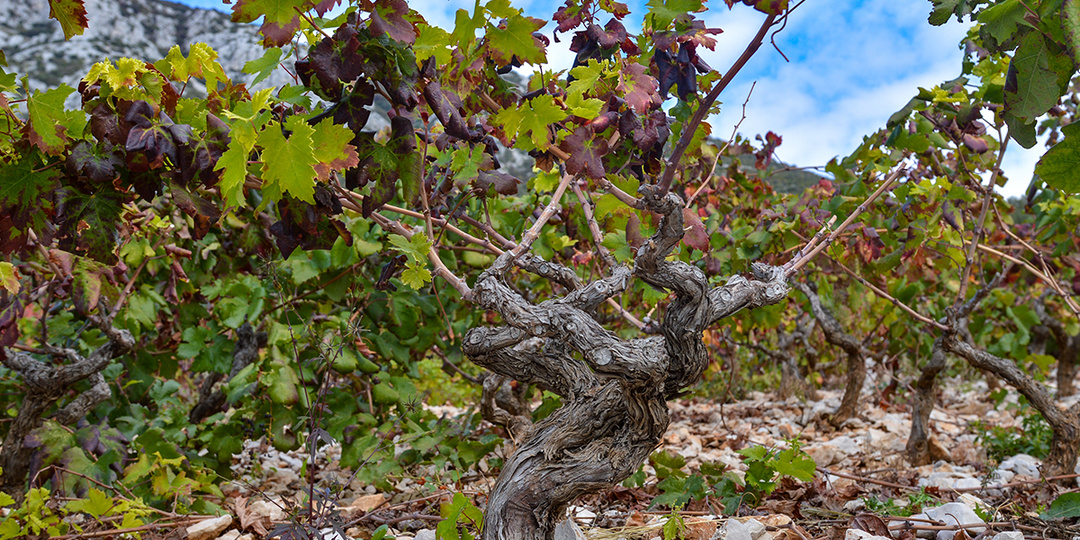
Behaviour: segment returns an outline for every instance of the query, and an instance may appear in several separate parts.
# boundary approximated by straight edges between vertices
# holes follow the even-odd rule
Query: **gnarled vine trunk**
[[[550,539],[567,505],[581,495],[605,489],[633,474],[659,443],[669,423],[666,401],[699,379],[709,362],[701,332],[717,321],[740,310],[776,303],[788,293],[783,270],[755,264],[755,281],[736,276],[722,287],[710,288],[702,271],[690,265],[665,259],[683,236],[682,202],[675,194],[658,195],[658,189],[643,187],[643,207],[663,216],[658,231],[638,251],[633,269],[616,266],[609,277],[582,286],[576,283],[572,273],[554,264],[530,258],[522,266],[548,279],[572,286],[568,295],[535,305],[527,302],[501,280],[514,261],[510,251],[503,255],[479,278],[470,297],[475,303],[502,314],[507,326],[474,328],[464,337],[464,351],[475,363],[498,374],[560,394],[565,405],[534,426],[519,421],[511,424],[511,436],[520,442],[515,453],[507,460],[490,495],[484,521],[484,540],[525,540]],[[634,276],[676,294],[666,311],[660,335],[625,341],[604,328],[591,315],[601,302],[625,290]]]
[[[964,359],[972,366],[992,374],[1006,381],[1024,396],[1040,413],[1052,430],[1049,452],[1043,463],[1041,473],[1047,477],[1073,474],[1080,452],[1080,403],[1067,410],[1062,410],[1055,401],[1049,389],[1025,372],[1012,360],[999,357],[974,346],[960,335],[965,328],[967,318],[972,311],[991,291],[999,285],[1007,273],[1007,269],[1001,271],[987,284],[961,305],[946,310],[947,329],[941,337],[943,349]]]
[[[937,338],[933,345],[929,362],[923,367],[920,376],[915,385],[911,403],[912,426],[906,446],[906,453],[909,463],[916,467],[928,464],[933,461],[929,438],[929,419],[934,407],[935,397],[935,383],[937,375],[946,367],[947,359],[943,346],[943,338]]]
[[[1077,406],[1067,411],[1058,407],[1050,393],[1045,387],[1018,367],[1014,361],[999,357],[974,347],[951,332],[945,332],[943,345],[946,350],[963,358],[972,366],[989,372],[1003,379],[1019,391],[1042,415],[1052,429],[1049,453],[1043,463],[1042,473],[1047,476],[1073,474],[1080,448],[1080,417]]]
[[[10,349],[0,349],[0,363],[21,375],[26,389],[22,404],[3,442],[0,462],[3,472],[0,476],[0,490],[9,494],[18,502],[24,497],[31,456],[34,450],[24,444],[27,436],[41,425],[50,408],[70,391],[75,384],[83,380],[89,380],[90,388],[82,392],[64,407],[56,412],[54,417],[60,424],[70,424],[87,414],[93,408],[111,396],[108,384],[101,372],[114,359],[130,350],[134,345],[134,339],[128,331],[115,329],[108,320],[96,319],[97,325],[110,339],[87,357],[72,349],[47,346],[48,352],[54,356],[67,359],[69,363],[58,366],[35,358],[28,354]]]
[[[821,327],[828,342],[841,348],[847,356],[847,369],[845,389],[840,405],[828,421],[836,428],[841,426],[855,415],[858,408],[861,391],[867,375],[865,360],[869,355],[864,349],[861,343],[853,336],[844,331],[838,320],[822,305],[817,293],[806,284],[800,282],[795,285],[808,299],[811,307],[811,311]]]

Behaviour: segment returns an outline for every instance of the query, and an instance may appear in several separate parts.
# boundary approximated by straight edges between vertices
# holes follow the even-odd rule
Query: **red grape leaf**
[[[264,36],[263,45],[267,47],[282,47],[290,43],[301,25],[299,17],[294,17],[283,24],[271,21],[265,21],[258,31]]]
[[[28,229],[32,228],[44,243],[48,237],[41,238],[51,231],[50,223],[54,211],[53,192],[58,186],[56,168],[38,169],[39,163],[27,155],[18,162],[0,167],[0,253],[9,254],[22,249],[26,246]]]
[[[67,251],[80,251],[100,262],[112,265],[117,259],[114,253],[119,229],[117,223],[128,197],[114,189],[110,184],[99,185],[97,190],[89,194],[76,190],[65,190],[62,203],[58,205],[59,228],[57,233],[60,248]]]
[[[696,212],[688,208],[683,208],[683,214],[685,234],[682,240],[689,246],[704,252],[708,251],[709,247],[709,238],[706,232],[703,224]]]
[[[607,141],[601,137],[597,141],[592,138],[593,130],[586,126],[579,126],[572,134],[566,137],[560,145],[560,149],[570,155],[565,163],[568,172],[575,175],[584,172],[588,177],[596,179],[604,178],[605,170],[601,159],[608,151]]]
[[[623,93],[625,101],[639,114],[643,114],[661,105],[661,97],[657,92],[657,80],[650,75],[646,73],[647,67],[636,63],[631,63],[620,72],[617,91]]]
[[[374,36],[386,35],[398,41],[409,44],[413,44],[417,36],[416,30],[412,23],[405,19],[410,9],[404,0],[387,0],[376,3],[376,9],[372,11],[369,27]]]
[[[123,158],[115,151],[111,149],[107,150],[101,145],[93,144],[83,139],[75,145],[65,162],[67,172],[73,177],[84,177],[93,183],[99,183],[110,182],[118,176],[117,167],[123,165]]]

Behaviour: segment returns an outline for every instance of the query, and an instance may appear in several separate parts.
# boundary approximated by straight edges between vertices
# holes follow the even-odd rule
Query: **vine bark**
[[[523,540],[550,539],[568,504],[581,495],[605,489],[633,474],[659,443],[670,421],[666,401],[698,381],[709,362],[702,332],[712,324],[741,310],[778,303],[788,292],[784,268],[754,264],[755,279],[734,276],[724,286],[710,288],[702,271],[688,264],[666,259],[683,236],[682,199],[655,186],[643,186],[640,207],[663,216],[657,232],[637,251],[633,267],[615,267],[610,276],[579,286],[575,282],[566,296],[535,304],[526,301],[503,281],[514,262],[514,252],[504,253],[477,281],[468,297],[480,306],[501,314],[505,326],[473,328],[464,338],[464,351],[473,362],[499,375],[539,387],[561,396],[565,405],[537,424],[515,422],[510,435],[520,442],[517,450],[506,462],[489,497],[483,530],[484,540]],[[676,294],[665,313],[658,335],[624,341],[600,325],[592,315],[601,303],[625,290],[634,278]],[[553,263],[533,260],[527,265],[548,279],[573,273]]]

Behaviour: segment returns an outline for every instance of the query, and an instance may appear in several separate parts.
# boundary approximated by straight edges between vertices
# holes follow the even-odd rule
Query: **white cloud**
[[[779,151],[784,160],[804,166],[822,165],[834,156],[845,156],[859,145],[863,136],[883,126],[888,117],[915,94],[919,86],[929,87],[959,75],[962,56],[957,45],[965,30],[957,24],[936,28],[925,21],[931,5],[924,0],[896,0],[892,2],[836,2],[805,5],[793,12],[786,28],[775,37],[776,44],[790,60],[789,64],[767,41],[722,98],[726,102],[719,117],[714,119],[714,131],[726,135],[742,115],[741,104],[755,80],[754,94],[747,106],[747,117],[738,131],[749,136],[771,130],[785,137]],[[730,45],[734,51],[728,54],[732,59],[739,54],[750,36]],[[726,70],[732,60],[713,65],[716,69]]]

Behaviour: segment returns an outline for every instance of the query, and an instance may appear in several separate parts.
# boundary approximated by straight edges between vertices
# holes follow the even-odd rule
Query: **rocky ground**
[[[823,421],[839,402],[839,393],[821,392],[817,401],[777,400],[768,394],[754,393],[748,399],[723,405],[704,399],[672,403],[672,423],[662,449],[681,455],[691,475],[704,463],[718,463],[739,474],[747,469],[738,450],[752,444],[782,449],[795,439],[814,460],[818,471],[813,482],[784,481],[757,509],[743,508],[743,518],[721,518],[716,500],[693,501],[680,511],[688,540],[909,540],[916,538],[1008,540],[1080,537],[1080,528],[1071,528],[1071,520],[1044,520],[1038,515],[1064,487],[1039,481],[1039,460],[1021,453],[993,464],[980,441],[974,425],[1020,426],[1021,418],[1013,396],[995,405],[984,382],[947,381],[939,408],[932,416],[934,464],[912,469],[902,457],[911,422],[904,406],[868,396],[861,414],[836,430]],[[324,520],[325,538],[371,538],[372,531],[384,523],[397,539],[435,540],[440,507],[456,492],[463,493],[480,506],[495,477],[482,470],[451,492],[410,478],[399,480],[393,493],[380,493],[351,479],[349,473],[335,467],[335,448],[315,457],[320,466],[317,485],[347,485],[333,509],[337,518]],[[298,515],[295,503],[304,498],[300,471],[308,457],[300,452],[280,453],[256,441],[236,464],[240,479],[225,488],[234,515],[188,525],[187,537],[194,540],[238,540],[263,538]],[[579,501],[557,535],[558,540],[663,539],[663,528],[672,513],[648,508],[657,493],[655,471],[646,464],[647,479],[643,487],[621,487]],[[454,414],[448,407],[438,413]]]

